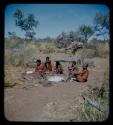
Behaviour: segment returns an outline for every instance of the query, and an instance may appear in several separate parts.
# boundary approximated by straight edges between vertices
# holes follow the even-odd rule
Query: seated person
[[[87,68],[88,68],[88,64],[84,64],[83,67],[82,71],[81,72],[77,71],[79,72],[74,72],[74,75],[76,79],[76,81],[81,82],[86,82],[88,78],[89,74],[89,72]]]
[[[55,73],[58,74],[63,74],[63,70],[62,66],[59,61],[56,61]]]
[[[48,56],[47,58],[46,56],[45,68],[46,66],[46,71],[48,72],[52,72],[52,66],[51,61]]]
[[[77,68],[76,63],[77,62],[73,61],[71,66],[68,66],[68,70],[69,74],[73,74],[71,73],[75,70],[79,71],[78,70],[78,66]]]
[[[41,60],[38,60],[36,61],[37,65],[35,69],[35,72],[39,74],[40,76],[44,76],[46,69],[45,65],[42,63],[41,64]]]
[[[79,70],[77,66],[76,65],[76,61],[73,61],[71,65],[72,66],[68,66],[68,76],[67,80],[71,79],[71,78],[75,77],[73,73],[76,72],[80,71]]]

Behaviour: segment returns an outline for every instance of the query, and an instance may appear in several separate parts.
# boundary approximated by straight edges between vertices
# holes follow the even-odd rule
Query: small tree
[[[33,39],[35,34],[34,29],[35,28],[38,26],[36,25],[40,23],[36,20],[34,15],[32,14],[28,14],[25,18],[25,16],[21,10],[20,9],[16,9],[16,10],[13,15],[15,19],[15,23],[17,27],[18,27],[23,31],[25,32],[25,39],[28,39],[32,40]],[[23,51],[23,64],[24,62],[24,56],[25,50],[24,52],[25,48],[25,40],[24,41],[24,45],[23,48],[24,46]]]
[[[69,40],[72,42],[74,42],[76,35],[75,37],[76,34],[72,31],[70,31],[69,34]]]
[[[65,32],[62,32],[61,34],[57,36],[56,40],[56,44],[58,48],[61,48],[65,46],[67,38],[67,36]]]
[[[78,30],[78,36],[81,41],[85,43],[87,42],[89,38],[93,35],[94,32],[91,26],[83,25],[81,25]]]
[[[97,12],[94,18],[94,28],[97,36],[103,36],[104,40],[105,40],[106,37],[108,40],[109,36],[109,31],[110,27],[109,22],[109,13],[105,13],[105,14],[98,12]]]
[[[8,35],[10,39],[15,38],[16,35],[15,32],[8,32]]]

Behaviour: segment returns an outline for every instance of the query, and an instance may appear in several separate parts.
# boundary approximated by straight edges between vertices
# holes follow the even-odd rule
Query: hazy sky
[[[101,11],[99,12],[105,13],[109,11],[109,9],[106,5],[100,4],[11,4],[7,6],[5,10],[5,35],[7,35],[7,32],[15,32],[17,36],[23,37],[24,36],[24,32],[23,32],[17,27],[15,25],[13,14],[14,12],[17,8],[22,10],[24,13],[25,14],[32,13],[35,15],[36,19],[38,19],[40,24],[38,26],[35,31],[36,31],[36,38],[42,38],[50,36],[51,37],[55,37],[61,33],[61,32],[76,31],[79,26],[83,24],[93,25],[93,19],[96,13],[96,12]]]

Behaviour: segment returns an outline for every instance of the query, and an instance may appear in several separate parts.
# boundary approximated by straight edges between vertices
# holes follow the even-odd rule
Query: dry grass
[[[99,81],[96,85],[95,83],[95,87],[91,87],[88,89],[90,90],[82,94],[84,95],[90,99],[100,105],[99,106],[103,111],[104,109],[104,112],[100,111],[96,108],[91,105],[86,101],[85,101],[81,103],[79,108],[78,109],[80,116],[81,121],[103,121],[107,119],[109,114],[109,75],[108,68],[105,73],[103,81],[100,84]],[[101,96],[100,89],[101,90],[104,89],[103,96]],[[95,90],[99,90],[100,91],[93,91]]]
[[[28,59],[31,60],[31,58],[36,58],[38,54],[42,53],[42,54],[59,53],[57,54],[64,53],[65,53],[65,50],[63,49],[58,49],[55,44],[56,43],[48,42],[41,43],[37,42],[39,43],[30,42],[26,43],[26,44],[25,48],[22,48],[23,42],[18,40],[12,39],[12,40],[7,42],[7,44],[5,44],[5,64],[7,64],[15,66],[19,66],[23,65],[23,64],[25,61],[28,62]],[[109,54],[109,45],[105,43],[88,43],[83,49],[79,50],[76,52],[76,56],[82,58],[86,58],[103,57],[107,57]],[[16,47],[17,51],[18,52],[14,52],[13,49],[15,49]],[[67,54],[72,55],[71,52],[67,52]]]
[[[109,48],[108,44],[107,44],[101,43],[103,44],[98,44],[97,49],[97,56],[102,57],[106,57],[109,53]]]
[[[82,58],[92,58],[96,56],[96,50],[91,49],[87,49],[85,48],[81,50],[79,50],[76,54],[76,56]]]
[[[5,68],[5,82],[4,86],[7,87],[12,87],[16,85],[16,83],[14,77],[14,72],[12,73],[9,68]]]
[[[40,56],[40,54],[48,54],[55,53],[56,57],[56,59],[58,55],[63,54],[63,58],[68,55],[72,55],[71,52],[68,52],[66,55],[64,49],[59,49],[54,45],[56,44],[51,42],[41,43],[37,42],[39,43],[30,42],[26,43],[26,46],[24,50],[23,51],[23,47],[22,49],[23,42],[18,40],[16,41],[14,40],[8,41],[6,45],[5,43],[5,65],[12,66],[17,67],[15,66],[19,66],[21,67],[26,66],[29,62],[30,61],[32,61],[32,58],[39,58]],[[109,52],[109,48],[108,44],[102,43],[88,43],[86,47],[78,51],[75,56],[77,57],[84,58],[103,57],[104,57],[108,56]],[[6,78],[6,86],[11,84],[13,83],[11,79],[12,78],[11,74],[7,71],[5,74]],[[16,52],[12,49],[17,49],[17,51]],[[51,58],[54,59],[54,56]],[[25,65],[24,64],[25,62]]]
[[[76,54],[77,57],[86,58],[102,57],[107,57],[109,54],[109,45],[106,43],[88,43],[83,49],[79,50]]]

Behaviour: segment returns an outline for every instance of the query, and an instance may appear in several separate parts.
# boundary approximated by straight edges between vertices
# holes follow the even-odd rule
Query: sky
[[[96,13],[96,12],[100,11],[99,12],[105,13],[110,11],[108,7],[106,5],[102,4],[9,4],[5,9],[5,36],[9,35],[8,34],[8,32],[15,32],[17,36],[21,37],[25,37],[24,36],[25,33],[18,28],[20,27],[16,27],[15,22],[15,18],[14,20],[13,14],[17,8],[20,9],[26,16],[28,13],[32,13],[36,16],[35,17],[39,22],[39,24],[35,30],[36,34],[35,37],[38,38],[52,37],[53,38],[57,37],[61,32],[64,32],[77,31],[78,27],[83,24],[90,25],[92,26],[93,24],[93,20]]]

